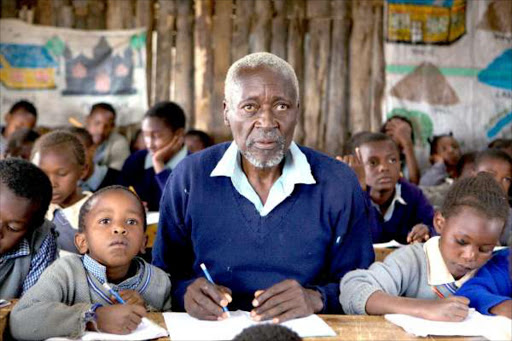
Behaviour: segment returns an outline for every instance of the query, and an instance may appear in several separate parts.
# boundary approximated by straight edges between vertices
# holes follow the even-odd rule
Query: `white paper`
[[[458,336],[483,336],[492,340],[511,340],[512,320],[504,317],[489,316],[483,315],[471,308],[468,316],[463,322],[451,322],[433,321],[407,315],[399,314],[389,314],[385,315],[385,319],[401,327],[407,332],[418,336],[425,337],[429,335]]]
[[[256,322],[251,319],[249,312],[243,311],[230,312],[231,317],[221,321],[205,321],[199,320],[185,313],[163,313],[164,317],[171,340],[231,340],[244,329],[251,326],[270,322]],[[316,315],[311,315],[304,318],[300,318],[288,321],[280,324],[293,330],[301,337],[328,336],[336,336],[334,330],[324,321]]]
[[[155,323],[146,318],[142,318],[142,321],[139,325],[136,330],[129,334],[124,335],[96,332],[87,332],[82,335],[81,340],[141,340],[154,339],[167,336],[168,334],[166,330]],[[51,338],[46,340],[49,341],[72,340],[65,338]]]
[[[373,247],[376,248],[399,248],[397,247],[407,246],[394,240],[393,240],[385,243],[377,243],[373,244]]]
[[[159,220],[159,215],[161,214],[157,211],[149,211],[151,212],[147,212],[146,217],[146,221],[147,225],[156,224],[157,224]]]

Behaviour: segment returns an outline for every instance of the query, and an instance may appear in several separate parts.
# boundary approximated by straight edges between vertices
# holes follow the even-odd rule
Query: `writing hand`
[[[259,321],[271,319],[275,323],[280,323],[295,318],[307,316],[322,310],[323,306],[322,298],[320,293],[314,290],[304,288],[295,280],[288,279],[276,284],[265,290],[256,291],[253,303],[254,308],[251,312],[251,316],[254,320]]]
[[[430,231],[428,227],[424,224],[418,224],[413,227],[413,228],[409,233],[407,237],[407,243],[423,242],[427,241],[430,237]]]
[[[223,312],[222,307],[226,307],[232,300],[230,289],[226,287],[212,284],[206,278],[202,277],[197,279],[188,286],[185,293],[184,300],[185,310],[192,316],[202,320],[221,320],[228,317],[227,313]]]
[[[142,318],[146,316],[146,309],[140,305],[120,304],[115,304],[115,305],[99,307],[96,311],[97,317],[97,326],[100,331],[109,333],[120,334],[128,334],[135,330],[140,323]]]
[[[144,307],[145,309],[145,302],[141,295],[136,291],[134,290],[123,290],[119,292],[119,294],[126,304],[138,305]],[[113,295],[111,298],[114,302],[118,302],[117,301]]]
[[[422,313],[421,314],[423,318],[431,320],[440,321],[446,321],[459,322],[464,320],[467,316],[469,312],[469,301],[466,297],[458,296],[452,296],[447,298],[439,300],[433,300],[425,302],[425,306],[421,308]]]

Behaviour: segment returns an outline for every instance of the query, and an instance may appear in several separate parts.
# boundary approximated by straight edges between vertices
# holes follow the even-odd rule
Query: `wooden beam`
[[[235,5],[235,16],[233,22],[232,48],[231,55],[232,60],[235,61],[241,58],[249,53],[249,41],[251,25],[251,14],[254,8],[254,0],[236,0]]]
[[[270,51],[271,32],[272,5],[270,0],[255,0],[255,11],[257,14],[254,18],[254,25],[251,27],[250,52]]]
[[[160,0],[157,25],[157,53],[156,68],[155,91],[155,102],[170,100],[170,86],[171,80],[173,33],[175,18],[175,2],[172,0]]]
[[[55,24],[55,17],[51,0],[39,0],[37,1],[36,12],[36,22],[40,25],[50,26],[54,26]],[[3,5],[4,1],[2,1],[2,6],[5,6]],[[7,3],[11,1],[6,1]]]
[[[287,28],[287,22],[285,10],[286,10],[286,6],[285,0],[273,0],[274,11],[275,15],[272,20],[271,48],[270,51],[274,54],[286,60]]]
[[[0,17],[3,18],[16,18],[18,17],[16,5],[17,1],[15,0],[3,0],[1,1],[0,2]]]
[[[371,70],[370,91],[371,129],[373,131],[379,131],[382,124],[383,124],[382,105],[382,99],[384,95],[385,77],[384,43],[383,22],[384,11],[382,6],[373,6],[373,28],[372,35]]]
[[[152,95],[152,81],[153,59],[153,42],[154,16],[154,0],[137,0],[136,6],[135,21],[135,27],[146,27],[146,80],[147,100],[148,108],[152,105],[151,101]]]
[[[74,27],[78,29],[86,29],[87,27],[87,17],[89,14],[88,4],[88,0],[72,0],[72,2],[74,9],[75,24]]]
[[[194,101],[193,88],[194,73],[193,69],[194,65],[193,52],[193,2],[188,0],[178,0],[177,5],[178,14],[177,19],[177,27],[176,50],[180,52],[176,54],[174,80],[175,90],[171,97],[175,101],[184,109],[187,119],[187,127],[193,127],[195,123],[194,110]]]
[[[123,6],[125,5],[125,1],[113,0],[107,0],[106,15],[106,26],[107,30],[115,30],[123,28]]]
[[[106,16],[105,14],[106,4],[105,0],[88,0],[88,4],[89,14],[87,17],[87,28],[91,30],[102,30],[106,28]]]

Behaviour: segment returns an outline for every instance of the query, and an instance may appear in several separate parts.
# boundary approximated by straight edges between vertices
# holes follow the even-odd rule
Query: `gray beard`
[[[285,139],[274,131],[269,132],[263,132],[262,135],[266,135],[269,137],[275,137],[277,141],[278,148],[273,157],[264,161],[257,157],[250,151],[254,140],[246,140],[246,150],[241,153],[249,163],[255,167],[260,169],[267,168],[271,168],[276,166],[280,164],[284,158],[285,154]]]

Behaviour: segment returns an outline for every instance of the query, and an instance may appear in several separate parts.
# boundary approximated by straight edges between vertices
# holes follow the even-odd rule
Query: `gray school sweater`
[[[54,337],[69,337],[76,338],[83,334],[85,327],[84,313],[95,303],[106,305],[105,300],[94,290],[93,286],[89,286],[85,268],[79,255],[69,255],[54,262],[42,275],[37,283],[29,290],[25,294],[15,306],[10,315],[10,328],[13,337],[18,340],[39,340]],[[171,284],[168,275],[160,269],[146,263],[146,270],[144,274],[144,279],[136,290],[140,292],[141,288],[145,285],[145,290],[141,294],[147,305],[159,311],[165,311],[171,309],[170,294]],[[102,287],[95,278],[91,277],[96,286]],[[144,282],[149,278],[149,284]]]
[[[436,294],[432,290],[428,282],[426,254],[423,249],[423,244],[419,243],[403,247],[393,252],[382,262],[376,262],[371,265],[368,270],[355,270],[350,272],[343,277],[340,284],[340,302],[344,310],[345,314],[366,314],[365,306],[368,299],[375,291],[382,291],[393,296],[399,296],[423,299],[437,299]]]

